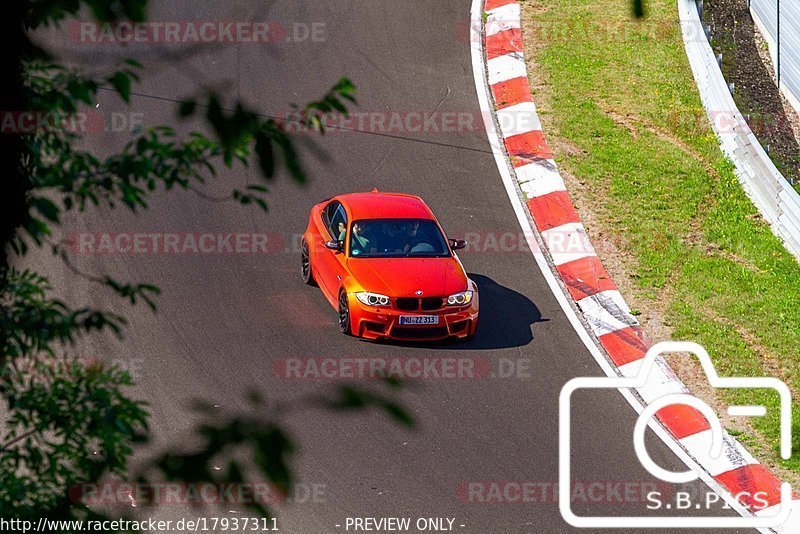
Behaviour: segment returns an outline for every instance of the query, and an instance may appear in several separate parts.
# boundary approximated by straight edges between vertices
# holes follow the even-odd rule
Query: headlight
[[[473,297],[473,291],[468,290],[463,292],[458,293],[451,295],[447,298],[447,306],[458,306],[465,305],[470,303]]]
[[[368,292],[357,292],[356,295],[357,299],[362,303],[369,306],[388,306],[390,302],[389,297],[384,295]]]

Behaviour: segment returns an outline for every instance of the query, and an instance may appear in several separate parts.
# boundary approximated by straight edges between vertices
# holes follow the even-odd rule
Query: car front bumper
[[[450,338],[466,338],[474,334],[477,327],[478,317],[478,296],[476,292],[470,305],[463,307],[450,307],[433,311],[406,311],[388,307],[376,307],[364,305],[353,296],[350,300],[352,331],[360,337],[367,339],[388,339],[402,341],[415,341],[438,340]],[[431,315],[439,317],[438,324],[434,325],[400,325],[400,316],[420,316]]]

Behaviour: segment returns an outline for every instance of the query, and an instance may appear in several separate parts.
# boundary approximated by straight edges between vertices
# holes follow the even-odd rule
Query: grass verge
[[[686,58],[674,0],[650,0],[645,21],[632,21],[628,0],[523,0],[524,32],[533,90],[548,138],[592,237],[612,236],[613,248],[597,242],[603,262],[622,265],[625,281],[611,270],[633,307],[642,310],[644,327],[658,341],[665,332],[675,339],[694,340],[707,347],[721,376],[775,376],[785,381],[795,394],[794,421],[798,421],[800,373],[800,266],[773,235],[739,185],[730,162],[724,158],[708,122]],[[735,432],[766,463],[781,470],[793,482],[800,480],[800,455],[786,462],[778,456],[777,398],[752,391],[725,392],[722,401],[736,404],[767,403],[769,415]],[[649,329],[647,318],[661,312],[666,329]],[[794,426],[795,450],[800,450],[800,427]],[[682,376],[690,385],[703,378]]]

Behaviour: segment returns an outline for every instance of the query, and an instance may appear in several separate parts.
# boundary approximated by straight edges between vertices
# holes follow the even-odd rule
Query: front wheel
[[[346,335],[352,335],[351,324],[351,320],[349,308],[349,302],[346,291],[341,291],[339,297],[339,304],[338,308],[339,314],[339,325],[340,331]]]

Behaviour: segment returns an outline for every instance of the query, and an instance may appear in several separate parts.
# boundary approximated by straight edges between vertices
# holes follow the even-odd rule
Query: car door
[[[338,291],[341,281],[345,274],[345,266],[346,258],[344,252],[328,249],[323,246],[319,257],[321,264],[319,268],[319,282],[326,296],[332,304],[337,305]],[[344,247],[348,219],[346,211],[341,202],[333,200],[322,210],[321,219],[322,230],[320,233],[325,241],[335,240],[341,241]]]

